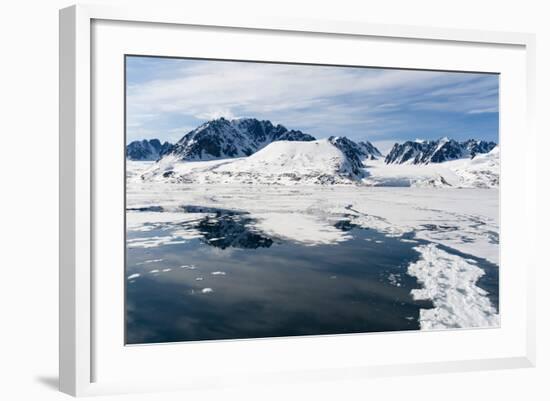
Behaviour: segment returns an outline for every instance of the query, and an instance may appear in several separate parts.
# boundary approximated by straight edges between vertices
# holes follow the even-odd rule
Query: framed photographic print
[[[75,395],[200,388],[248,383],[282,383],[290,381],[531,366],[534,362],[532,255],[529,234],[534,223],[534,151],[523,144],[532,142],[533,39],[531,35],[315,21],[260,19],[236,21],[148,10],[77,6],[60,11],[60,178],[61,182],[60,343],[60,390]]]

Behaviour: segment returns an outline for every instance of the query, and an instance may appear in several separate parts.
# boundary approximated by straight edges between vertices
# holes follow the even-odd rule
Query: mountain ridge
[[[142,140],[137,140],[132,142],[126,146],[126,156],[129,160],[144,161],[155,161],[171,151],[174,145],[166,141],[167,142],[162,143],[157,139],[146,139]]]
[[[294,141],[312,141],[317,138],[298,130],[289,130],[281,124],[275,125],[269,121],[250,118],[228,120],[222,117],[205,123],[183,136],[174,146],[168,154],[181,161],[202,160],[211,160],[249,156],[266,146],[272,142],[281,140]]]
[[[315,137],[299,130],[289,129],[279,124],[275,125],[270,120],[259,120],[251,118],[228,120],[222,117],[202,124],[186,134],[173,145],[166,142],[162,145],[158,139],[135,141],[128,145],[127,154],[131,160],[155,160],[160,157],[169,156],[175,160],[184,161],[212,160],[250,156],[275,141],[316,141]],[[337,147],[346,152],[358,169],[361,165],[361,158],[367,158],[373,160],[383,156],[373,144],[368,141],[355,142],[343,136],[332,136],[328,139]]]
[[[446,161],[468,158],[472,159],[478,154],[490,152],[497,145],[495,142],[471,139],[461,142],[445,137],[438,140],[426,141],[407,141],[401,144],[395,143],[393,147],[385,158],[386,164],[419,164],[440,163]]]
[[[162,143],[157,139],[132,142],[127,148],[128,159],[157,160],[140,178],[144,180],[163,181],[176,183],[277,184],[281,185],[304,184],[355,184],[373,186],[427,186],[431,187],[468,186],[490,188],[499,186],[499,162],[498,145],[494,142],[471,139],[461,142],[446,137],[430,141],[415,140],[395,144],[386,157],[369,141],[354,141],[344,136],[332,136],[320,140],[299,130],[290,130],[279,124],[275,125],[269,121],[249,118],[230,120],[219,118],[202,124],[186,134],[176,144]]]

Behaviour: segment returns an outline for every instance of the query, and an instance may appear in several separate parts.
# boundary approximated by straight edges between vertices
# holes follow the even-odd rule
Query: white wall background
[[[70,0],[3,1],[0,10],[0,249],[0,398],[7,400],[54,400],[68,398],[56,391],[57,373],[57,275],[58,107],[58,9],[73,4]],[[487,399],[496,400],[549,399],[550,357],[548,342],[550,335],[547,284],[550,280],[547,246],[549,221],[546,206],[550,204],[547,175],[550,171],[544,149],[550,148],[548,116],[550,112],[550,35],[549,12],[544,1],[462,0],[447,1],[441,0],[341,0],[326,2],[310,0],[230,1],[157,1],[148,1],[158,7],[174,4],[193,10],[208,10],[213,13],[287,16],[400,24],[530,32],[537,33],[537,116],[538,143],[525,144],[538,148],[540,190],[538,199],[540,219],[538,232],[533,234],[541,256],[538,268],[538,367],[532,369],[376,379],[359,382],[334,382],[262,389],[236,389],[195,394],[174,393],[122,396],[115,399],[148,400],[167,400],[184,398],[257,400],[313,399],[320,400],[347,399],[403,399],[444,400]],[[95,3],[128,4],[138,2],[127,0],[96,0]]]

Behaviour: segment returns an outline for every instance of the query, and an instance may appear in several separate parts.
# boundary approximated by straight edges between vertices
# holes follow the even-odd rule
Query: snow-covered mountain
[[[334,146],[342,152],[346,157],[351,170],[355,176],[361,175],[361,171],[363,168],[363,161],[367,156],[361,146],[349,139],[344,136],[331,136],[327,141]]]
[[[499,146],[495,146],[490,152],[479,154],[474,157],[467,163],[462,166],[457,167],[454,171],[460,178],[461,186],[481,188],[495,188],[499,186],[500,180],[500,150]]]
[[[274,125],[269,121],[251,118],[228,120],[222,117],[205,123],[188,133],[177,142],[169,154],[173,158],[180,160],[214,160],[249,156],[266,146],[275,141],[315,141],[314,137],[297,130],[289,130],[281,125]]]
[[[483,154],[488,153],[498,145],[491,141],[484,141],[471,139],[463,142],[463,144],[469,152],[472,159],[479,154]]]
[[[188,162],[182,162],[172,155],[167,155],[142,175],[142,179],[149,181],[161,181],[179,183],[187,183],[260,184],[290,185],[295,184],[353,184],[359,182],[363,175],[361,162],[354,153],[342,151],[344,140],[325,139],[312,141],[275,141],[248,157],[219,160]],[[339,143],[337,147],[333,142]]]
[[[494,188],[499,186],[499,147],[493,142],[470,140],[463,142],[445,138],[435,141],[409,141],[395,145],[385,159],[373,144],[367,141],[355,142],[343,136],[333,136],[318,141],[312,136],[296,130],[289,130],[282,126],[251,118],[230,120],[222,118],[207,122],[187,134],[174,145],[162,144],[157,140],[134,142],[127,147],[127,157],[133,160],[151,160],[156,162],[144,167],[140,174],[129,179],[161,182],[207,184],[273,184],[278,185],[305,184],[350,184],[372,186],[458,187]]]
[[[366,158],[373,160],[378,159],[378,158],[383,156],[382,154],[371,142],[367,141],[361,141],[356,144],[359,146],[363,153]]]
[[[162,143],[157,139],[146,140],[146,139],[141,141],[134,141],[127,145],[126,150],[126,156],[129,160],[144,161],[153,161],[157,160],[165,154],[171,151],[173,147],[173,145],[167,142]]]
[[[407,141],[402,144],[396,143],[386,157],[384,161],[388,164],[417,164],[440,163],[447,161],[474,157],[478,154],[486,153],[492,150],[497,143],[470,139],[464,142],[459,142],[455,140],[447,138],[442,138],[436,141]]]
[[[249,156],[271,143],[277,141],[315,141],[315,137],[297,130],[289,130],[281,125],[273,125],[270,121],[251,118],[228,120],[222,117],[205,123],[188,133],[174,145],[167,143],[161,144],[158,139],[135,141],[127,145],[127,158],[131,160],[156,160],[163,156],[167,156],[172,160],[188,161],[211,160],[234,158]],[[330,137],[329,141],[345,153],[355,165],[357,169],[362,167],[361,159],[376,159],[382,156],[380,152],[373,144],[368,141],[355,142],[345,137]]]
[[[368,141],[355,142],[345,137],[336,137],[332,136],[327,139],[331,143],[343,152],[354,164],[357,169],[363,168],[363,161],[366,159],[375,160],[382,156],[381,152],[371,143]]]
[[[448,188],[452,187],[463,188],[498,188],[500,173],[500,158],[499,147],[495,146],[489,153],[480,153],[471,158],[464,158],[436,163],[418,164],[404,163],[400,164],[392,163],[388,164],[380,160],[366,160],[365,170],[369,176],[362,180],[363,185],[394,187],[415,187]]]

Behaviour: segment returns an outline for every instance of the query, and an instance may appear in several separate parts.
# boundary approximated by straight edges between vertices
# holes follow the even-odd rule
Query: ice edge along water
[[[434,305],[434,309],[420,309],[420,325],[423,330],[471,327],[494,327],[499,325],[499,316],[487,296],[487,292],[476,285],[479,278],[485,274],[481,268],[456,255],[452,255],[440,249],[434,244],[426,244],[414,248],[421,254],[420,260],[408,266],[408,274],[418,279],[424,288],[411,290],[414,300],[431,300]]]
[[[407,239],[414,242],[415,238],[432,242],[430,249],[420,245],[417,249],[421,257],[409,270],[409,274],[415,276],[425,290],[411,295],[416,297],[427,296],[434,302],[435,309],[421,312],[421,329],[432,329],[444,327],[490,327],[498,324],[498,317],[487,296],[475,283],[484,272],[473,263],[436,248],[434,243],[440,243],[461,251],[494,261],[498,261],[498,247],[488,239],[488,231],[498,230],[491,210],[496,198],[496,190],[463,190],[410,188],[412,189],[362,188],[344,187],[337,191],[323,189],[306,191],[300,194],[288,192],[252,191],[242,192],[242,188],[220,188],[213,192],[211,188],[200,186],[176,191],[174,185],[166,184],[175,191],[159,191],[158,184],[152,184],[157,190],[145,191],[156,196],[146,199],[172,212],[128,212],[128,229],[143,232],[161,228],[165,233],[162,244],[179,243],[201,235],[198,229],[181,229],[181,226],[206,216],[200,213],[175,213],[176,209],[183,204],[196,204],[242,211],[242,205],[250,205],[247,210],[251,219],[257,222],[253,228],[265,234],[310,246],[322,244],[333,244],[347,240],[348,232],[335,229],[333,223],[346,214],[350,222],[364,228],[374,229],[390,236],[401,237],[416,230],[416,235]],[[443,230],[424,227],[441,219],[449,225]],[[471,205],[473,199],[477,205],[478,215],[473,215],[466,205]],[[456,320],[444,314],[445,310],[452,310]],[[151,242],[145,237],[141,246],[150,246]],[[164,213],[171,215],[171,219],[165,219]],[[471,227],[474,220],[478,226]],[[284,224],[292,220],[292,225]],[[137,206],[138,199],[133,199]],[[449,226],[455,227],[450,232]]]

